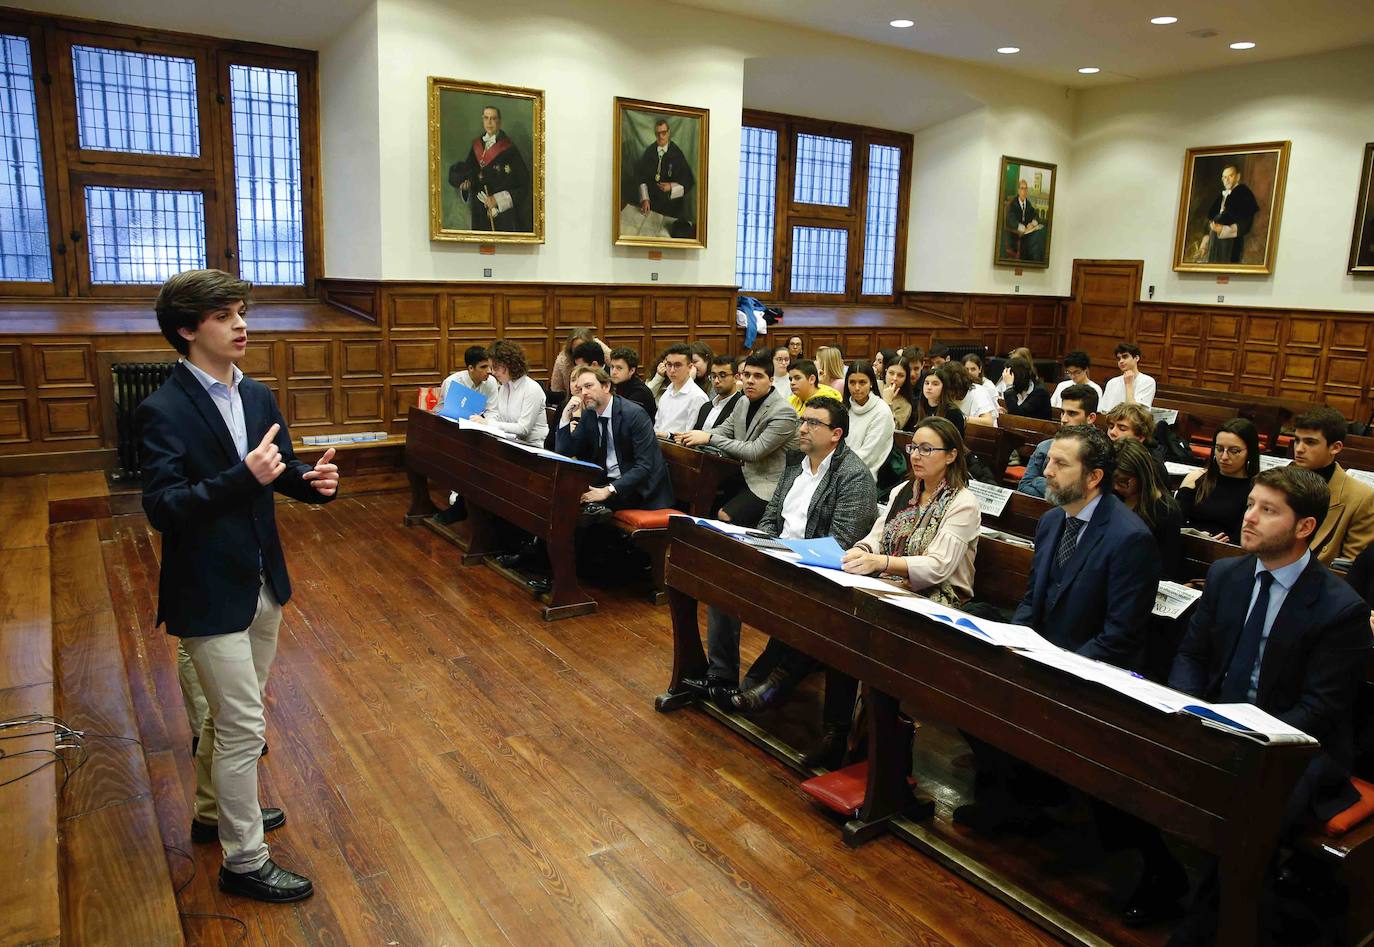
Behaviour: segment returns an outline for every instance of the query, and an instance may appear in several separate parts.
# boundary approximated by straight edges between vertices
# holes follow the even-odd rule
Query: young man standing
[[[265,733],[263,694],[275,650],[282,605],[289,600],[291,588],[275,523],[274,492],[308,503],[326,503],[337,494],[339,478],[331,447],[312,468],[295,458],[285,423],[268,387],[243,375],[237,364],[247,350],[246,311],[251,284],[216,270],[192,270],[174,276],[163,285],[155,305],[160,331],[183,357],[161,388],[142,402],[137,413],[144,477],[143,506],[151,525],[163,535],[157,622],[180,639],[209,705],[196,753],[196,809],[191,832],[194,841],[220,840],[224,856],[218,884],[226,892],[272,902],[298,901],[314,893],[310,880],[274,864],[263,835],[286,821],[282,810],[260,807],[257,768]]]
[[[612,349],[606,367],[613,384],[614,393],[636,404],[644,410],[651,422],[655,418],[657,406],[653,393],[639,376],[638,371],[640,362],[637,351],[631,347],[623,346]]]
[[[1122,342],[1117,346],[1114,353],[1121,375],[1109,380],[1100,399],[1099,411],[1105,413],[1122,404],[1138,404],[1147,408],[1151,406],[1156,392],[1156,381],[1138,369],[1142,351],[1135,344]]]
[[[1051,407],[1060,407],[1064,391],[1071,386],[1084,385],[1093,388],[1100,402],[1103,394],[1101,387],[1091,380],[1089,373],[1091,358],[1079,349],[1066,354],[1063,360],[1066,378],[1057,385],[1051,396]]]
[[[455,382],[459,383],[480,393],[489,401],[494,397],[499,387],[491,372],[491,363],[486,349],[481,346],[469,346],[464,353],[465,370],[452,373],[443,381],[440,397],[441,403],[447,395],[450,386]]]
[[[1312,409],[1294,418],[1293,454],[1295,465],[1311,470],[1328,483],[1330,493],[1329,512],[1320,520],[1310,542],[1313,554],[1324,564],[1329,565],[1337,558],[1354,559],[1374,541],[1374,489],[1348,475],[1337,461],[1347,429],[1346,418],[1337,409],[1323,407]]]

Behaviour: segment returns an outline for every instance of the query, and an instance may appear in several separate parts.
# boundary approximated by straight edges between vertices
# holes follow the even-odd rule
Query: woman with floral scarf
[[[967,449],[956,427],[946,418],[931,416],[918,421],[908,452],[910,479],[894,488],[870,533],[845,554],[842,567],[849,573],[901,576],[911,589],[942,605],[960,607],[972,597],[975,559],[981,516],[978,500],[968,487]],[[844,757],[858,681],[832,669],[827,669],[824,709],[824,735],[819,746],[803,758],[806,765],[836,768]]]

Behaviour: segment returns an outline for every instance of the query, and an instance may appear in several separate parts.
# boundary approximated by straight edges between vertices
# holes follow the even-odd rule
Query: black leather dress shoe
[[[434,514],[434,521],[444,525],[452,525],[466,520],[468,514],[464,497],[460,496],[448,508]]]
[[[550,578],[537,576],[527,579],[527,585],[535,595],[549,594],[552,589],[552,582]]]
[[[730,698],[734,711],[757,712],[779,705],[791,693],[791,678],[781,670],[774,670],[763,682],[740,691]]]
[[[218,824],[202,822],[193,818],[191,825],[190,837],[193,843],[206,843],[218,841]],[[264,832],[271,831],[283,825],[286,820],[284,812],[281,808],[267,807],[261,808]]]
[[[259,870],[248,873],[235,873],[221,866],[219,877],[219,887],[224,892],[273,903],[286,903],[302,900],[313,895],[313,885],[309,879],[280,867],[269,858]]]
[[[826,725],[821,742],[809,752],[802,757],[802,765],[809,767],[819,767],[831,770],[838,769],[843,761],[848,745],[849,728],[831,725]]]
[[[1159,921],[1177,918],[1183,913],[1181,899],[1188,891],[1188,883],[1185,874],[1170,878],[1150,877],[1143,880],[1129,900],[1122,916],[1122,921],[1126,926],[1134,928],[1149,926]]]

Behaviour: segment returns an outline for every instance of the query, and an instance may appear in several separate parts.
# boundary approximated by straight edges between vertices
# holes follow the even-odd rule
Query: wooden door
[[[1072,297],[1069,304],[1066,351],[1081,349],[1091,357],[1097,378],[1104,379],[1115,374],[1114,348],[1121,341],[1135,341],[1135,304],[1139,297],[1143,261],[1074,260]]]

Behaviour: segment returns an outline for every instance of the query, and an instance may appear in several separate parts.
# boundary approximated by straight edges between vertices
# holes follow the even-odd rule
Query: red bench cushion
[[[844,768],[806,780],[801,785],[802,790],[827,807],[840,814],[850,817],[856,816],[862,808],[866,794],[867,770],[867,761],[861,761]]]
[[[1325,834],[1329,836],[1340,836],[1359,825],[1374,814],[1374,785],[1353,776],[1351,782],[1361,798],[1348,808],[1330,819],[1325,826]]]
[[[1008,466],[1005,470],[1005,479],[1009,481],[1013,480],[1018,483],[1025,474],[1026,468],[1023,464],[1016,466]]]
[[[651,510],[628,509],[615,512],[614,518],[617,524],[632,530],[649,529],[667,529],[669,517],[679,512],[673,509]]]

